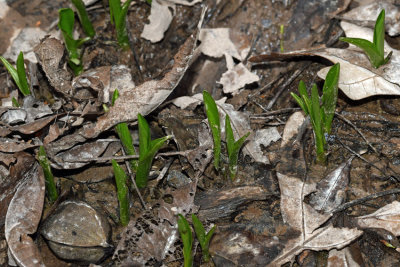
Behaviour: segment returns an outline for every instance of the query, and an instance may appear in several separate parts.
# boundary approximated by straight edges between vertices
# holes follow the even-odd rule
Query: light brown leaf
[[[9,249],[14,259],[19,266],[24,266],[28,267],[37,266],[44,266],[38,249],[30,236],[35,233],[41,217],[43,207],[45,192],[44,175],[41,167],[36,162],[31,169],[23,176],[23,181],[19,186],[12,200],[11,201],[7,212],[5,224],[5,231],[6,239],[8,243]]]
[[[395,201],[379,209],[373,213],[368,215],[357,217],[356,221],[360,227],[365,228],[382,228],[392,233],[396,236],[400,236],[400,202]]]

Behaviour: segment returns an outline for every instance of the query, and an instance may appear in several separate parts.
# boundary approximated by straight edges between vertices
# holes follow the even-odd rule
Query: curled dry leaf
[[[38,145],[22,141],[18,141],[13,139],[5,138],[0,138],[0,151],[3,152],[11,153],[23,151],[30,148],[35,147],[39,146]]]
[[[72,87],[76,90],[82,89],[83,90],[87,90],[90,88],[95,91],[98,96],[99,101],[105,103],[109,101],[110,80],[110,76],[111,66],[102,66],[95,69],[92,69],[84,72],[72,80]],[[90,91],[85,93],[93,98],[93,96]],[[80,95],[84,95],[82,92]],[[82,99],[85,97],[79,97]],[[76,93],[73,94],[76,96]]]
[[[47,117],[36,120],[32,122],[21,125],[15,126],[10,128],[11,130],[21,132],[19,133],[28,134],[32,134],[42,129],[55,119],[57,116],[58,115],[53,115]]]
[[[16,163],[10,167],[10,173],[6,179],[0,179],[0,194],[2,197],[0,200],[0,226],[3,226],[6,216],[7,209],[12,198],[20,182],[23,178],[25,174],[30,170],[35,162],[35,160],[30,154],[23,152],[19,152],[12,155],[8,155],[7,159],[14,158],[18,159]]]
[[[317,190],[312,194],[310,199],[310,203],[314,209],[328,213],[335,209],[345,201],[345,192],[349,183],[350,166],[354,156],[353,156],[330,173],[323,179],[317,184]]]
[[[5,223],[5,233],[7,242],[12,256],[19,266],[24,266],[28,267],[35,266],[44,266],[38,249],[30,236],[35,233],[41,217],[43,207],[45,192],[44,174],[38,163],[35,163],[29,171],[24,174],[23,181],[19,186],[8,208]]]
[[[365,5],[361,5],[340,16],[340,18],[348,21],[357,25],[372,28],[374,28],[375,20],[378,16],[381,10],[385,8],[385,26],[386,30],[390,36],[397,36],[400,32],[400,21],[399,23],[400,8],[396,5],[393,4],[388,1],[377,1]]]
[[[77,145],[70,149],[59,153],[55,156],[51,158],[52,162],[51,166],[58,169],[74,169],[82,167],[90,163],[91,162],[76,162],[77,159],[89,159],[99,157],[106,149],[110,143],[106,141],[97,141],[93,142],[87,142],[81,145]]]
[[[400,236],[400,202],[395,201],[379,209],[373,213],[368,215],[357,217],[356,221],[360,227],[365,228],[382,228],[392,233],[396,236]]]
[[[197,182],[194,181],[182,187],[168,193],[173,199],[173,204],[168,204],[162,200],[160,203],[160,208],[154,208],[153,211],[145,211],[135,220],[131,220],[122,235],[122,237],[114,253],[113,258],[120,264],[124,266],[143,266],[146,264],[151,264],[150,260],[160,262],[168,256],[174,257],[173,252],[176,250],[174,244],[178,237],[177,232],[177,227],[176,218],[178,213],[184,215],[194,209],[193,201],[196,190]],[[146,218],[154,218],[150,221]]]
[[[85,128],[82,134],[89,138],[95,137],[102,132],[121,122],[134,121],[137,119],[137,114],[147,115],[162,103],[167,98],[177,85],[182,78],[188,67],[191,60],[193,51],[197,38],[192,35],[181,47],[174,58],[174,63],[170,71],[160,80],[154,80],[148,81],[128,91],[122,92],[114,104],[107,113],[99,118],[94,126],[95,127]]]
[[[62,68],[62,62],[64,54],[64,45],[58,40],[54,38],[47,38],[42,40],[40,44],[36,46],[34,50],[39,62],[49,81],[55,90],[63,94],[68,97],[72,96],[73,89],[71,85],[72,76],[67,70]]]

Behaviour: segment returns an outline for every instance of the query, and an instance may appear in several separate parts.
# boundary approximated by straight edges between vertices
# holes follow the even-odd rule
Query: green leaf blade
[[[130,219],[129,212],[129,205],[128,188],[126,184],[127,178],[127,176],[125,172],[113,158],[112,163],[117,188],[118,202],[119,200],[120,221],[123,226],[129,225],[128,224]]]
[[[48,198],[51,203],[55,202],[58,198],[58,194],[56,186],[54,181],[54,177],[51,170],[51,167],[48,161],[47,156],[47,155],[43,146],[39,146],[38,159],[40,166],[41,164],[45,178],[45,185]]]
[[[59,11],[59,19],[58,26],[63,32],[72,37],[73,36],[74,20],[75,22],[74,14],[73,10],[69,8],[61,8]]]
[[[214,166],[217,171],[219,168],[220,163],[221,145],[221,129],[218,109],[214,100],[210,94],[206,91],[203,91],[203,97],[206,113],[210,127],[213,136],[214,146]]]
[[[24,57],[22,52],[20,52],[16,62],[17,68],[16,68],[18,76],[19,84],[19,88],[21,92],[24,96],[30,95],[30,90],[26,75],[24,61]]]
[[[322,108],[324,116],[322,120],[324,124],[324,131],[329,135],[331,131],[331,127],[336,107],[337,103],[338,91],[338,85],[340,69],[340,64],[338,63],[331,67],[327,74],[324,84],[323,88],[322,103]]]
[[[374,29],[373,39],[373,43],[376,49],[376,50],[382,59],[384,56],[384,46],[385,26],[385,11],[383,8],[376,21],[376,23]]]
[[[71,0],[71,1],[77,10],[78,12],[78,16],[85,34],[92,38],[95,36],[95,31],[93,26],[89,18],[85,5],[82,0]]]
[[[185,217],[180,214],[178,214],[178,229],[183,245],[184,265],[184,267],[192,267],[193,263],[193,257],[192,253],[193,241],[192,231],[188,222],[185,218]]]
[[[138,117],[139,133],[139,153],[141,158],[143,158],[147,153],[150,147],[151,138],[149,125],[148,124],[144,117],[139,113],[137,117]]]
[[[374,44],[367,40],[359,38],[355,38],[341,37],[340,40],[355,45],[363,50],[367,55],[370,61],[375,68],[377,68],[382,65],[382,64],[384,60],[383,55],[380,54],[377,50]]]
[[[225,127],[226,141],[227,145],[228,155],[230,155],[234,148],[235,142],[233,131],[232,129],[229,115],[226,115],[225,120]]]

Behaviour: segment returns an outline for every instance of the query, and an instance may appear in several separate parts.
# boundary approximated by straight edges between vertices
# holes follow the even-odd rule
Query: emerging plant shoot
[[[27,80],[27,78],[25,70],[23,53],[21,51],[18,57],[16,64],[16,68],[13,67],[4,57],[0,56],[0,59],[12,77],[17,86],[22,94],[26,96],[31,94]]]
[[[364,39],[358,38],[341,37],[340,40],[357,46],[363,50],[367,55],[371,63],[375,68],[379,68],[380,66],[385,64],[389,61],[393,51],[390,52],[385,59],[384,54],[384,47],[385,25],[385,10],[383,9],[380,13],[376,21],[375,28],[374,26],[373,42]]]
[[[317,162],[321,163],[325,163],[326,159],[325,148],[326,150],[326,141],[325,136],[330,134],[333,117],[336,108],[338,89],[338,84],[340,68],[339,62],[333,66],[331,68],[327,74],[323,88],[322,105],[320,105],[320,99],[317,86],[314,84],[311,90],[311,99],[308,95],[306,87],[303,81],[300,81],[298,89],[300,96],[293,93],[291,94],[298,104],[301,107],[305,114],[310,116],[310,119],[314,133],[315,145],[316,146]]]

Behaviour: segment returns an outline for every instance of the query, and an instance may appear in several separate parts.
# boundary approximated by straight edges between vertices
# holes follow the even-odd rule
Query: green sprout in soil
[[[0,56],[0,59],[12,77],[20,91],[24,96],[30,95],[31,94],[27,80],[27,78],[25,70],[23,53],[21,52],[20,51],[16,64],[16,68],[13,67],[4,57]]]
[[[206,113],[211,130],[213,138],[214,144],[214,166],[217,171],[219,168],[220,163],[221,145],[221,130],[219,114],[218,109],[214,100],[210,94],[206,91],[203,91],[203,97],[205,108]]]
[[[197,239],[198,239],[202,250],[202,257],[204,262],[209,262],[210,258],[209,249],[209,244],[212,237],[217,226],[213,226],[208,233],[206,233],[203,225],[196,215],[192,213],[192,220]]]
[[[77,11],[78,16],[84,32],[85,32],[85,34],[91,38],[93,38],[95,35],[95,31],[93,26],[90,20],[89,19],[84,2],[81,0],[71,0]]]
[[[291,93],[292,96],[305,113],[307,115],[309,115],[314,133],[317,157],[317,163],[326,163],[326,155],[325,151],[326,145],[326,141],[325,136],[330,134],[333,117],[336,107],[338,91],[338,83],[340,68],[339,62],[331,67],[326,77],[323,88],[322,103],[320,106],[320,99],[317,86],[314,84],[311,90],[311,99],[308,95],[306,87],[303,81],[300,81],[298,89],[299,90],[300,98],[297,94]]]
[[[193,241],[192,230],[188,222],[185,218],[185,217],[180,214],[178,214],[178,230],[181,237],[181,239],[183,243],[184,266],[185,267],[191,267],[193,263],[193,257],[192,253]]]
[[[54,181],[54,177],[52,173],[51,169],[45,150],[43,146],[40,146],[39,149],[38,156],[38,160],[43,170],[43,171],[45,178],[45,185],[48,198],[51,203],[52,203],[57,200],[58,196],[58,194],[56,186]]]
[[[363,50],[367,55],[371,63],[375,68],[379,68],[380,66],[385,64],[389,61],[393,51],[391,51],[385,59],[384,54],[384,47],[385,25],[385,10],[383,9],[380,13],[376,21],[373,37],[373,42],[364,39],[358,38],[353,38],[341,37],[340,40],[357,46]]]
[[[111,23],[111,24],[115,25],[115,27],[117,35],[117,39],[118,43],[121,47],[125,49],[129,47],[129,40],[127,31],[126,26],[126,18],[131,0],[127,0],[121,7],[121,1],[119,0],[109,0],[110,15]]]
[[[69,8],[63,8],[59,10],[59,21],[58,26],[61,30],[64,38],[66,48],[68,52],[69,59],[68,64],[73,71],[75,75],[79,75],[82,72],[83,68],[81,60],[81,51],[80,47],[87,41],[90,40],[90,37],[75,40],[73,36],[74,25],[75,19],[73,10]]]
[[[231,125],[230,119],[228,115],[226,115],[225,121],[225,125],[226,141],[228,153],[229,163],[229,169],[230,177],[233,181],[235,179],[237,171],[237,165],[238,157],[240,149],[246,140],[250,133],[251,132],[249,132],[240,138],[239,140],[235,141],[232,128]]]
[[[138,114],[139,139],[139,140],[139,158],[137,170],[136,175],[136,183],[139,188],[143,188],[147,186],[148,177],[153,159],[157,152],[164,144],[168,140],[173,136],[168,136],[162,137],[151,141],[150,129],[148,124],[144,117],[140,114]]]
[[[127,156],[128,155],[136,155],[136,152],[133,143],[132,137],[129,130],[128,125],[126,122],[122,122],[124,123],[120,123],[115,126],[115,132],[116,130],[118,136],[121,141],[124,150]],[[137,171],[138,161],[133,159],[131,160],[130,161],[130,165],[133,171]],[[116,100],[119,96],[119,91],[116,89],[113,94],[111,103],[113,107]]]
[[[126,184],[127,180],[127,176],[125,172],[113,158],[112,163],[117,188],[117,192],[119,204],[120,221],[123,226],[124,226],[128,225],[130,217],[129,214],[129,203],[128,188]]]

